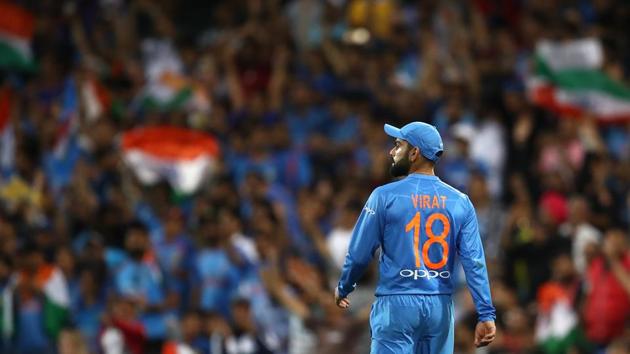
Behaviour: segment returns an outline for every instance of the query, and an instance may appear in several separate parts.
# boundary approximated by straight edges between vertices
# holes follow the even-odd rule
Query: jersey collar
[[[410,173],[406,178],[418,179],[427,180],[439,180],[439,177],[435,175],[431,175],[416,173]]]

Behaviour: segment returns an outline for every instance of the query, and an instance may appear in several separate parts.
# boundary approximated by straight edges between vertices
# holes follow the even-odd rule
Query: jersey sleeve
[[[380,200],[378,189],[372,192],[361,213],[353,230],[352,235],[338,287],[339,293],[341,297],[345,297],[356,288],[356,283],[363,274],[373,257],[376,250],[379,246],[384,224],[384,209]]]
[[[495,309],[492,303],[484,252],[481,240],[476,214],[473,205],[467,197],[464,206],[464,213],[465,217],[457,242],[457,249],[465,273],[467,285],[471,294],[477,310],[479,321],[483,321],[496,320]]]

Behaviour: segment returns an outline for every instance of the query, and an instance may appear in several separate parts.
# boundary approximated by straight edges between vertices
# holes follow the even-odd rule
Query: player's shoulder
[[[444,192],[448,193],[452,199],[453,198],[458,199],[462,201],[466,201],[469,200],[468,196],[463,192],[445,182],[441,180],[437,180],[437,184],[442,190]]]
[[[454,187],[443,181],[439,180],[438,184],[441,194],[446,195],[452,203],[448,203],[454,211],[463,216],[468,215],[469,211],[474,209],[472,203],[469,198],[468,195]]]

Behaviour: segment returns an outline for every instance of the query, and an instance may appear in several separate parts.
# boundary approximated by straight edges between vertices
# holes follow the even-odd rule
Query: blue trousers
[[[388,296],[378,296],[372,307],[370,322],[372,338],[371,345],[371,354],[452,354],[454,349],[454,310],[451,295],[390,295]]]

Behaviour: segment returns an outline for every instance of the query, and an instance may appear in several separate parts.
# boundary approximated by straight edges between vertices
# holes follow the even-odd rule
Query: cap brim
[[[385,124],[384,126],[384,130],[386,134],[392,137],[404,140],[404,139],[400,130],[400,129],[388,124]]]

